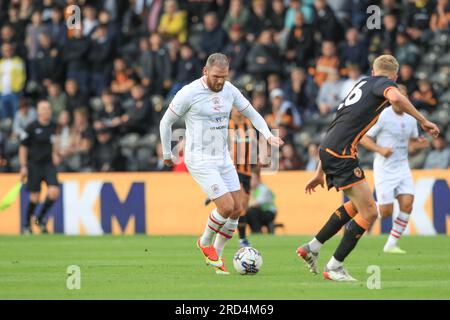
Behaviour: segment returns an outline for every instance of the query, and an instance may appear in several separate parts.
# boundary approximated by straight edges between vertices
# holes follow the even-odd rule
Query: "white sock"
[[[335,259],[333,255],[327,264],[327,267],[329,270],[333,270],[338,268],[343,265],[343,263]]]
[[[222,255],[223,250],[226,244],[232,237],[234,233],[238,226],[238,223],[239,219],[234,219],[228,218],[228,219],[225,224],[222,228],[218,233],[215,240],[214,245],[214,247],[219,257],[223,256]]]
[[[315,253],[319,252],[320,249],[323,244],[320,242],[314,237],[308,244],[311,251]]]
[[[400,212],[394,221],[393,220],[393,225],[387,242],[385,246],[385,248],[389,248],[395,246],[396,246],[398,240],[402,235],[407,226],[410,216],[410,214],[405,213],[400,211]]]
[[[208,218],[208,220],[202,236],[201,237],[200,242],[202,246],[210,246],[212,243],[213,238],[217,233],[223,227],[227,220],[228,219],[220,215],[216,208],[214,209],[213,209]]]

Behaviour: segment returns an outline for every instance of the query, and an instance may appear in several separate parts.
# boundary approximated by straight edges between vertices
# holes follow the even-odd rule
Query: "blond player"
[[[229,274],[222,260],[222,253],[226,244],[232,237],[238,225],[241,208],[240,182],[234,165],[228,150],[228,126],[230,114],[233,106],[251,121],[253,125],[267,140],[270,145],[277,147],[284,143],[280,138],[273,136],[264,120],[237,88],[226,80],[229,70],[229,63],[227,57],[220,53],[214,53],[208,57],[202,77],[183,87],[175,96],[164,115],[160,124],[160,131],[165,164],[169,166],[173,165],[171,149],[171,125],[183,116],[186,124],[186,135],[185,162],[191,175],[210,199],[214,201],[216,207],[209,215],[203,234],[197,242],[198,247],[204,256],[207,263],[216,268],[216,274]]]

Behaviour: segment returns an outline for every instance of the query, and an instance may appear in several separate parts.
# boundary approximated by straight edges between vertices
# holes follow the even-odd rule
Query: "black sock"
[[[44,203],[41,211],[38,217],[39,220],[42,221],[50,208],[53,205],[55,201],[48,198],[47,197]]]
[[[245,239],[246,237],[246,229],[247,223],[246,216],[244,215],[239,218],[238,230],[239,232],[239,239]]]
[[[26,222],[25,224],[26,226],[30,226],[30,222],[31,218],[32,217],[38,203],[30,201],[29,202],[29,203],[26,214]]]
[[[346,223],[353,218],[348,214],[346,209],[343,205],[337,209],[331,216],[327,222],[315,237],[319,242],[323,244],[337,233]]]
[[[353,219],[349,224],[340,243],[333,256],[337,261],[343,262],[350,253],[354,248],[359,240],[366,230],[362,227]]]

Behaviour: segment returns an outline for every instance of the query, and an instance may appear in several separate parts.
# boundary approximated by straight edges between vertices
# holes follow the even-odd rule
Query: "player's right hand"
[[[431,136],[435,138],[439,136],[440,131],[437,125],[434,123],[428,120],[423,121],[421,124],[422,129],[428,133]]]
[[[383,156],[383,157],[388,158],[393,154],[393,150],[392,148],[384,147],[382,148],[381,148],[379,153]]]
[[[27,167],[23,166],[22,168],[21,166],[20,173],[20,178],[21,182],[25,183],[27,179],[28,174],[28,170]]]
[[[305,188],[305,193],[307,193],[311,194],[311,192],[315,192],[315,188],[319,185],[323,188],[324,188],[324,180],[323,175],[319,175],[321,176],[316,176],[310,180],[307,184]]]

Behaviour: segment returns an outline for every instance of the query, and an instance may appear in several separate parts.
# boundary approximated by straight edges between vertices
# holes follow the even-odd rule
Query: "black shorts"
[[[340,158],[332,155],[324,150],[320,149],[319,153],[321,162],[322,164],[322,168],[326,175],[326,182],[329,190],[334,187],[338,190],[344,190],[349,188],[356,184],[365,180],[365,176],[364,172],[360,167],[359,162],[357,158]]]
[[[238,173],[239,180],[240,182],[242,187],[247,194],[250,194],[251,186],[250,182],[251,180],[251,176],[246,174]]]
[[[41,181],[45,181],[48,186],[57,186],[59,185],[57,177],[57,172],[56,167],[52,164],[30,164],[28,167],[28,175],[27,188],[29,192],[40,192],[41,188]]]

